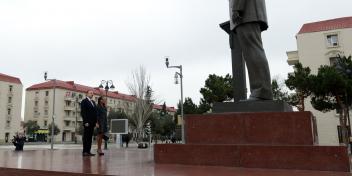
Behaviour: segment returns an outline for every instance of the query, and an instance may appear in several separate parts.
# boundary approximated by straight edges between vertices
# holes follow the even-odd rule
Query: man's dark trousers
[[[90,153],[92,144],[92,139],[94,130],[94,126],[91,126],[91,125],[87,127],[85,125],[84,127],[83,142],[83,153]]]

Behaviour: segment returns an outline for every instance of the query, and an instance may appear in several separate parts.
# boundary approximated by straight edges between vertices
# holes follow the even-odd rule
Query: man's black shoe
[[[89,153],[83,153],[83,156],[95,156],[95,154]]]

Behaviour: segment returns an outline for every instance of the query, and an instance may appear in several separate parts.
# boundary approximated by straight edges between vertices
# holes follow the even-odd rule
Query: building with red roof
[[[153,109],[161,111],[159,110],[163,110],[163,105],[159,105],[155,104],[153,105]],[[171,112],[176,113],[177,110],[173,107],[167,107],[165,108],[167,112]]]
[[[43,129],[47,129],[51,121],[53,113],[53,106],[55,106],[55,124],[61,129],[61,133],[57,135],[55,141],[60,142],[73,141],[76,137],[76,126],[80,126],[82,122],[80,114],[80,108],[79,104],[89,90],[94,92],[93,100],[97,101],[98,97],[107,95],[107,103],[108,111],[123,111],[127,114],[132,115],[136,98],[135,96],[126,94],[116,91],[109,91],[107,92],[103,89],[96,87],[92,87],[78,84],[73,81],[51,80],[45,82],[33,85],[26,89],[25,121],[32,120],[36,121],[39,126]],[[38,134],[43,141],[47,140],[47,134]],[[167,107],[167,111],[171,113],[175,112],[174,107]],[[53,105],[54,93],[54,87],[55,89],[55,105]],[[159,105],[153,105],[156,111]],[[47,130],[41,130],[40,132],[47,133]]]
[[[316,32],[329,31],[341,29],[352,28],[352,17],[342,17],[344,18],[339,18],[321,21],[309,23],[307,23],[303,25],[298,33],[299,34]]]
[[[15,77],[0,73],[0,81],[5,82],[18,84],[22,84],[19,78]]]
[[[11,143],[12,136],[16,135],[17,132],[19,132],[21,121],[21,116],[22,98],[23,86],[19,78],[4,74],[0,73],[0,122],[1,120],[0,127],[0,143]]]
[[[293,65],[299,62],[305,67],[309,67],[312,73],[316,74],[321,65],[333,65],[336,61],[338,55],[342,55],[348,56],[352,54],[352,16],[350,17],[346,17],[331,19],[303,24],[296,37],[297,46],[297,50],[287,52],[288,57],[287,61],[289,65]],[[341,139],[339,135],[339,121],[336,117],[336,112],[331,112],[323,113],[315,110],[310,103],[310,97],[305,101],[306,109],[307,111],[311,111],[317,119],[319,144],[338,145]]]

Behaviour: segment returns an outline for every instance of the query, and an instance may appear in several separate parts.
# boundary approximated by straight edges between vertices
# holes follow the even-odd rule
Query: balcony
[[[65,96],[64,99],[66,101],[75,101],[74,97],[69,96]]]
[[[7,95],[9,96],[7,97],[13,97],[13,92],[11,92],[9,91]]]
[[[64,126],[63,129],[63,131],[68,131],[75,132],[75,127],[73,126]]]
[[[290,65],[294,65],[299,62],[299,58],[298,51],[290,51],[286,52],[288,59],[287,58],[287,63]]]
[[[36,118],[38,118],[40,115],[40,113],[34,113],[33,117]]]
[[[76,107],[72,105],[65,105],[64,108],[65,111],[72,111],[76,109]]]
[[[67,120],[75,120],[77,118],[74,116],[64,116],[64,119]]]
[[[8,103],[7,106],[8,108],[12,108],[13,106],[13,104],[12,103]]]

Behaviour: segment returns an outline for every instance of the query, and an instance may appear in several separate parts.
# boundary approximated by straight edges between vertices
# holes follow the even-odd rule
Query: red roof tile
[[[162,106],[164,105],[160,105],[154,104],[153,107],[153,109],[162,110]],[[166,107],[166,110],[169,112],[176,112],[176,109],[173,107]]]
[[[5,74],[0,73],[0,81],[8,82],[11,83],[22,84],[19,78],[10,76]]]
[[[57,88],[59,88],[69,90],[78,92],[87,93],[88,90],[93,90],[94,94],[97,95],[105,95],[106,93],[104,89],[90,87],[88,86],[77,84],[74,83],[74,81],[64,81],[58,80],[54,81],[53,80],[49,81],[33,85],[26,89],[27,90],[34,90],[51,89],[55,86]],[[107,95],[109,96],[107,97],[121,99],[129,101],[134,101],[135,99],[136,98],[130,95],[120,93],[116,91],[114,92],[108,91]]]
[[[56,80],[56,84],[55,81],[51,80],[52,81],[49,81],[33,85],[26,89],[27,91],[30,90],[34,90],[51,89],[53,88],[55,83],[56,88],[59,88],[78,92],[87,93],[89,89],[90,90],[93,90],[95,95],[105,95],[106,93],[104,89],[91,87],[74,83],[74,81],[66,81]],[[131,95],[123,94],[117,91],[108,91],[108,94],[107,92],[108,97],[113,98],[120,99],[128,101],[135,101],[135,97]],[[167,107],[167,111],[170,112],[176,112],[176,109],[173,107]],[[161,110],[162,109],[162,105],[158,105],[154,104],[152,108],[157,109]]]
[[[307,23],[303,25],[298,34],[316,32],[325,31],[339,29],[348,28],[352,28],[352,17],[342,17],[344,18],[339,18],[328,20],[310,23]]]

